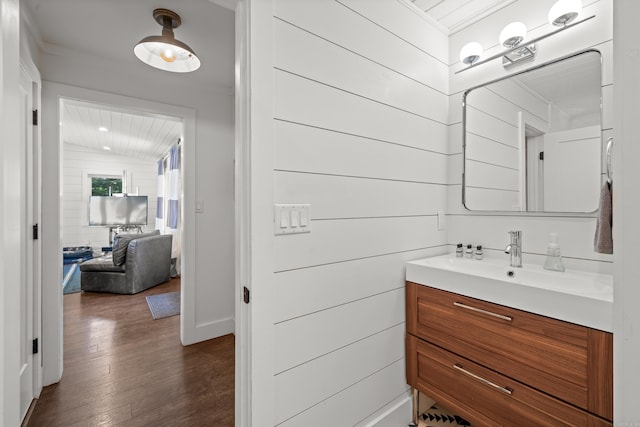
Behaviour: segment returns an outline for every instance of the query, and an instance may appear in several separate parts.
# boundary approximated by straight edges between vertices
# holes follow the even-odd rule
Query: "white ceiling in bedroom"
[[[63,104],[62,125],[61,133],[64,142],[78,145],[101,151],[107,151],[111,153],[134,158],[156,160],[162,157],[183,135],[183,126],[182,121],[176,118],[151,114],[94,104],[82,101],[64,100]],[[108,151],[103,147],[109,147]],[[108,129],[101,131],[100,128]]]

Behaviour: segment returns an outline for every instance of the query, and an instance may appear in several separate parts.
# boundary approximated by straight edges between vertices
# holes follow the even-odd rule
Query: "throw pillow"
[[[160,234],[159,230],[155,230],[147,233],[131,234],[117,234],[114,239],[113,244],[112,256],[113,260],[113,264],[116,266],[123,265],[126,261],[126,257],[128,245],[131,241],[139,238],[148,237]]]

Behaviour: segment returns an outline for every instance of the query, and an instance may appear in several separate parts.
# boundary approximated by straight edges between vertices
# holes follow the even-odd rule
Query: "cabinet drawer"
[[[475,362],[558,398],[608,419],[612,418],[611,378],[607,378],[609,368],[608,361],[611,351],[606,348],[611,334],[479,300],[413,283],[407,281],[407,329],[409,333]],[[594,355],[594,351],[603,353]]]
[[[598,418],[580,409],[545,394],[448,351],[409,335],[407,339],[407,362],[411,385],[433,399],[471,421],[474,426],[521,426],[549,427],[570,426],[611,426],[611,423]]]

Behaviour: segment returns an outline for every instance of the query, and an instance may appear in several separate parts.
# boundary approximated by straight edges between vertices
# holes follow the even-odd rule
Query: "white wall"
[[[155,222],[157,191],[157,165],[154,161],[137,159],[97,150],[93,150],[76,144],[64,143],[63,148],[63,246],[91,246],[98,249],[109,244],[109,232],[107,227],[88,227],[88,199],[89,189],[87,185],[87,174],[106,174],[115,173],[121,176],[124,169],[126,171],[128,190],[129,194],[134,194],[138,188],[140,195],[148,195],[148,210],[147,225],[143,230],[148,231],[155,229]]]
[[[513,229],[523,230],[524,262],[542,263],[550,232],[557,232],[566,266],[611,273],[613,259],[611,255],[596,254],[593,250],[593,238],[595,230],[595,215],[565,214],[544,215],[536,214],[514,214],[483,212],[469,212],[462,206],[461,185],[462,161],[462,96],[465,90],[531,66],[549,61],[588,48],[601,50],[603,61],[602,89],[604,110],[603,137],[605,141],[612,133],[612,119],[611,115],[613,79],[612,34],[612,0],[604,0],[584,2],[583,18],[596,13],[594,19],[562,33],[539,42],[537,58],[533,61],[505,72],[499,60],[456,74],[463,67],[457,58],[461,47],[469,41],[479,41],[485,48],[486,57],[499,52],[498,39],[499,31],[511,21],[522,20],[530,30],[529,38],[534,38],[554,29],[547,21],[547,13],[555,0],[545,0],[537,2],[516,2],[479,21],[450,37],[450,122],[448,217],[448,243],[453,245],[459,242],[483,245],[492,256],[505,256],[502,250],[508,242],[507,231]]]
[[[0,380],[0,426],[17,426],[20,422],[20,383],[19,379],[20,361],[20,328],[15,325],[20,325],[21,287],[25,285],[21,276],[21,262],[25,262],[21,257],[23,242],[22,228],[25,224],[20,215],[21,211],[20,178],[25,171],[24,164],[21,160],[20,148],[17,142],[20,141],[19,93],[19,2],[15,0],[0,0],[0,135],[2,139],[0,146],[0,197],[2,201],[0,209]]]
[[[640,229],[637,219],[640,206],[640,170],[637,165],[640,154],[640,146],[637,142],[637,130],[640,108],[640,56],[637,49],[637,42],[640,38],[640,29],[636,22],[640,12],[640,3],[634,0],[615,0],[614,20],[615,54],[616,59],[615,78],[616,82],[615,100],[614,187],[614,250],[616,254],[614,297],[614,419],[618,426],[640,426],[640,407],[637,396],[640,384],[640,311],[636,308],[640,297],[638,282],[640,274],[640,265],[637,258],[637,242]]]
[[[268,374],[274,375],[274,420],[261,417],[259,425],[363,425],[401,406],[403,423],[410,421],[408,388],[404,374],[404,262],[446,251],[446,231],[438,230],[436,213],[446,209],[447,108],[447,38],[400,1],[373,2],[361,0],[274,0],[271,20],[255,38],[269,37],[273,27],[273,57],[262,51],[264,63],[273,62],[273,119],[258,131],[254,126],[252,145],[263,147],[264,132],[273,131],[273,154],[252,157],[252,170],[263,171],[265,166],[272,177],[253,189],[253,193],[273,192],[273,201],[255,216],[273,221],[273,203],[311,203],[311,234],[283,236],[264,236],[265,242],[273,241],[272,277],[253,277],[254,310],[267,304],[273,326],[274,365]],[[270,255],[257,254],[256,266]],[[262,98],[253,105],[270,105],[270,101]],[[254,98],[265,88],[252,87]],[[262,288],[272,279],[273,289]],[[265,292],[273,293],[268,301],[262,296]],[[254,236],[253,246],[261,244]]]

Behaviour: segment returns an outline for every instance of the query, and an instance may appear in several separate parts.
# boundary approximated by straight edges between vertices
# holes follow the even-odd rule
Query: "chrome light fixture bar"
[[[522,45],[518,45],[514,47],[480,61],[474,62],[462,69],[455,72],[454,75],[502,57],[504,65],[512,65],[514,64],[530,58],[519,59],[515,58],[513,54],[517,51],[525,49],[530,50],[533,55],[536,50],[535,43],[573,27],[595,18],[596,14],[583,19],[563,26],[556,30],[526,42]]]

